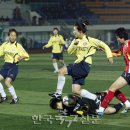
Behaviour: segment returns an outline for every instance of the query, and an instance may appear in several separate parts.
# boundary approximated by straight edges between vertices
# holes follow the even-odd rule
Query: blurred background
[[[9,29],[15,27],[19,33],[19,40],[22,45],[29,51],[33,51],[38,50],[39,52],[42,48],[42,45],[46,44],[51,34],[54,27],[58,27],[65,40],[68,45],[73,37],[72,33],[73,27],[74,22],[75,23],[76,19],[82,16],[86,16],[90,22],[91,25],[88,26],[88,35],[102,40],[108,44],[112,49],[117,49],[118,45],[113,34],[114,30],[119,27],[125,27],[129,32],[130,28],[130,0],[0,0],[0,43],[2,44],[3,41],[8,40],[7,33]]]

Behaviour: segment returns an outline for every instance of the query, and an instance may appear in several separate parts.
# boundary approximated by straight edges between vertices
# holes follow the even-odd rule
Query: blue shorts
[[[121,76],[126,80],[129,85],[130,85],[130,73],[123,72]]]
[[[63,53],[53,53],[52,55],[52,59],[61,60],[63,60]]]
[[[69,64],[67,67],[68,75],[71,75],[73,80],[73,84],[75,84],[84,85],[85,81],[85,79],[87,76],[90,70],[91,65],[83,61],[77,64]]]
[[[18,65],[14,63],[9,63],[5,62],[5,63],[0,71],[0,73],[4,78],[5,80],[8,76],[9,77],[13,80],[11,81],[14,81],[18,73]]]

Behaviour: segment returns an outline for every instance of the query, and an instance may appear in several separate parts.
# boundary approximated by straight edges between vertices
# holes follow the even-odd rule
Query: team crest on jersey
[[[83,47],[86,47],[87,46],[87,42],[84,42],[83,45]]]

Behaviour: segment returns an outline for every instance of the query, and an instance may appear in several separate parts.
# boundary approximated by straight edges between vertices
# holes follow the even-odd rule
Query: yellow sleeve
[[[103,41],[96,39],[93,38],[92,41],[93,42],[97,49],[101,49],[101,50],[105,51],[105,52],[107,56],[107,58],[113,57],[111,50],[108,45],[103,42]]]
[[[73,40],[67,50],[68,54],[70,54],[71,55],[76,53],[77,45],[74,45],[75,41],[76,40]]]
[[[65,42],[62,36],[60,34],[60,44],[63,45],[65,44]]]
[[[0,47],[0,56],[3,56],[4,54],[4,45],[3,43]]]
[[[52,46],[52,37],[51,37],[48,42],[49,43],[44,46],[46,48],[48,48]]]
[[[29,60],[29,55],[21,45],[19,43],[18,51],[18,55],[19,55],[25,58],[23,59],[25,60]]]

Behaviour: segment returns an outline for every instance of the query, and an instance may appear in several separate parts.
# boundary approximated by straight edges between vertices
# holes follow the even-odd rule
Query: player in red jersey
[[[115,95],[122,103],[124,103],[126,107],[125,110],[126,112],[129,108],[130,110],[130,103],[126,98],[124,94],[120,91],[118,90],[120,89],[127,85],[130,85],[130,40],[128,40],[128,34],[125,28],[118,28],[115,32],[116,37],[117,41],[121,44],[121,48],[117,51],[112,54],[115,56],[117,56],[122,54],[124,56],[125,64],[125,69],[122,75],[116,80],[115,81],[110,87],[108,93],[104,99],[101,104],[101,106],[97,111],[98,113],[102,115],[105,109],[111,101]]]

